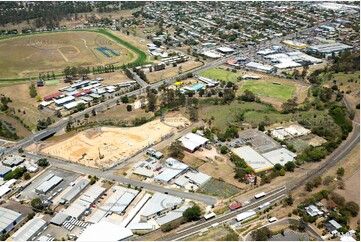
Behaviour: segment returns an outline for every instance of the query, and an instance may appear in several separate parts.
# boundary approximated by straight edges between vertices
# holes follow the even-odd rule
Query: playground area
[[[183,117],[167,119],[163,122],[158,119],[137,127],[124,128],[112,127],[101,127],[90,129],[77,133],[69,138],[58,141],[49,140],[34,146],[28,148],[34,151],[39,151],[44,154],[76,162],[87,166],[99,168],[106,168],[129,158],[150,146],[163,140],[172,133],[176,132],[177,127],[186,126],[189,121]]]

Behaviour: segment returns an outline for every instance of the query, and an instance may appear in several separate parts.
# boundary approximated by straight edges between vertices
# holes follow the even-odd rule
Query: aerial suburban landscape
[[[20,1],[8,2],[0,1],[0,241],[301,241],[360,241],[360,2],[356,1],[276,1],[121,1],[74,1],[42,2]]]

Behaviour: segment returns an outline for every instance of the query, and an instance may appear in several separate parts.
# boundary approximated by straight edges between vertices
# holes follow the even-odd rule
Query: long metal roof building
[[[44,229],[47,225],[47,222],[44,220],[38,217],[36,217],[29,221],[16,232],[14,233],[13,238],[14,241],[30,241],[34,240],[38,233]]]

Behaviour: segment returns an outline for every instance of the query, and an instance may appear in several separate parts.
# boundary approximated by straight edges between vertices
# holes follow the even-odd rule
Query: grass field
[[[88,30],[84,31],[72,31],[53,33],[27,35],[20,37],[7,38],[0,41],[0,81],[25,81],[31,78],[37,78],[39,72],[54,71],[58,77],[66,66],[90,66],[112,64],[116,66],[120,66],[126,63],[141,64],[145,63],[147,56],[143,51],[105,30]],[[95,49],[100,47],[106,47],[120,54],[119,56],[107,57]]]
[[[44,84],[49,85],[55,85],[60,83],[60,80],[49,80],[44,82],[46,83]]]
[[[211,119],[212,115],[214,118],[212,121],[212,126],[217,128],[222,131],[223,131],[229,126],[229,122],[234,115],[239,112],[249,110],[254,110],[248,112],[256,113],[262,110],[262,114],[269,112],[272,108],[267,105],[258,103],[238,103],[238,101],[233,101],[231,104],[222,106],[220,105],[213,105],[201,102],[201,105],[199,109],[199,117],[203,119]]]
[[[261,96],[277,98],[284,99],[286,100],[292,97],[293,93],[294,93],[295,87],[291,85],[282,84],[280,85],[271,83],[273,82],[268,82],[260,80],[247,80],[242,82],[240,91],[243,92],[248,89],[250,91],[251,91],[257,95]]]
[[[202,77],[203,76],[216,80],[220,80],[228,82],[228,81],[235,82],[236,82],[238,77],[241,76],[239,73],[235,73],[228,71],[216,68],[212,68],[199,73]]]

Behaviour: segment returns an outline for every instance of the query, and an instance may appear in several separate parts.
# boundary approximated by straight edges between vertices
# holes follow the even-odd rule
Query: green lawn
[[[239,79],[236,78],[243,75],[238,74],[240,73],[235,73],[228,71],[216,68],[212,68],[199,73],[202,76],[210,78],[216,80],[220,80],[228,82],[228,81],[235,82]]]
[[[247,81],[242,81],[242,85],[240,89],[241,93],[242,92],[248,89],[250,91],[260,96],[278,98],[286,100],[292,98],[293,93],[295,89],[295,87],[291,85],[287,85],[283,84],[279,85],[268,82],[257,80],[245,80]]]
[[[60,82],[60,80],[49,80],[44,82],[46,83],[44,84],[49,85],[53,85],[61,83]]]

